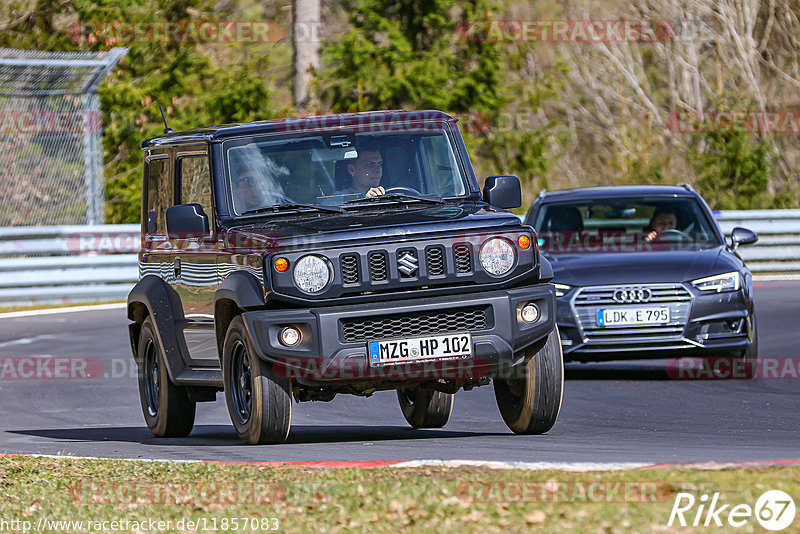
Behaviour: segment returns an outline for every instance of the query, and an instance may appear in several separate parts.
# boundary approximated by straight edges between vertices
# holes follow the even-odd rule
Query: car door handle
[[[173,266],[173,271],[175,279],[180,278],[181,272],[181,263],[180,258],[176,258],[174,261]]]

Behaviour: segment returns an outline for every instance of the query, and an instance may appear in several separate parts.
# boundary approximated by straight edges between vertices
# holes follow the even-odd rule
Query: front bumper
[[[669,285],[650,285],[662,290],[665,295],[671,292],[674,298],[664,297],[664,301],[621,305],[601,299],[600,286],[574,288],[557,299],[557,318],[565,359],[569,361],[592,361],[622,359],[649,359],[688,355],[710,356],[746,350],[754,335],[752,305],[744,290],[717,293],[703,292],[686,283]],[[630,327],[602,328],[597,326],[595,317],[598,309],[637,308],[645,306],[666,306],[670,308],[670,324]],[[585,298],[594,292],[598,297],[595,305]]]
[[[553,285],[542,284],[517,289],[347,306],[339,306],[286,310],[264,310],[245,312],[243,316],[254,349],[259,357],[274,364],[276,369],[289,375],[298,383],[311,386],[366,382],[469,378],[491,374],[499,368],[513,367],[525,361],[525,348],[545,340],[555,325],[555,297]],[[369,341],[424,335],[464,332],[464,317],[472,326],[467,328],[472,335],[473,357],[467,360],[450,360],[415,362],[377,367],[369,366],[367,346]],[[279,342],[280,331],[287,326],[295,326],[302,332],[302,339],[296,346],[286,347]],[[518,316],[518,310],[531,301],[540,309],[540,318],[532,324],[524,323]],[[483,323],[477,319],[481,312],[475,310],[483,310]]]

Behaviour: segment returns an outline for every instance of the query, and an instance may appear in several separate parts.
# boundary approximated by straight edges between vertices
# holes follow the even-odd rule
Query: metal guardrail
[[[755,231],[759,236],[759,241],[754,245],[739,248],[739,253],[752,271],[757,273],[770,272],[800,272],[800,209],[792,210],[747,210],[715,212],[715,217],[727,237],[734,227],[743,227]]]
[[[27,227],[0,228],[0,306],[39,303],[60,303],[85,301],[124,300],[139,276],[138,268],[139,224],[121,225]],[[735,226],[748,228],[759,233],[759,243],[738,249],[753,272],[800,272],[800,210],[748,210],[715,212],[715,216],[727,237]]]
[[[141,227],[137,224],[119,225],[24,227],[12,227],[0,228],[0,305],[15,305],[93,301],[124,300],[138,278],[138,254]]]

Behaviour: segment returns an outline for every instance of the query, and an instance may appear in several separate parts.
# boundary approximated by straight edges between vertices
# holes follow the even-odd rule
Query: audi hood
[[[722,254],[724,247],[718,246],[713,248],[670,251],[627,252],[601,253],[561,253],[557,254],[545,253],[545,257],[551,262],[554,274],[553,282],[574,286],[581,286],[648,283],[675,283],[740,269],[742,265],[732,255]]]

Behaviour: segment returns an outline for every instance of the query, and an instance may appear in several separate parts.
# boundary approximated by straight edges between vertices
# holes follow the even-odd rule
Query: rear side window
[[[169,178],[169,161],[167,157],[150,159],[146,164],[146,178],[145,229],[148,235],[166,235],[166,209],[171,206],[172,192],[171,182]]]
[[[209,164],[207,156],[193,156],[189,157],[179,157],[177,165],[179,172],[179,186],[180,196],[176,199],[178,204],[186,204],[195,203],[201,205],[204,212],[208,215],[210,228],[214,227],[212,219],[213,212],[212,207],[211,179],[210,175]]]
[[[211,192],[211,181],[208,160],[206,156],[199,156],[195,157],[183,157],[178,160],[180,172],[180,196],[177,200],[182,204],[196,203],[201,205],[206,213],[210,214],[212,201]]]

